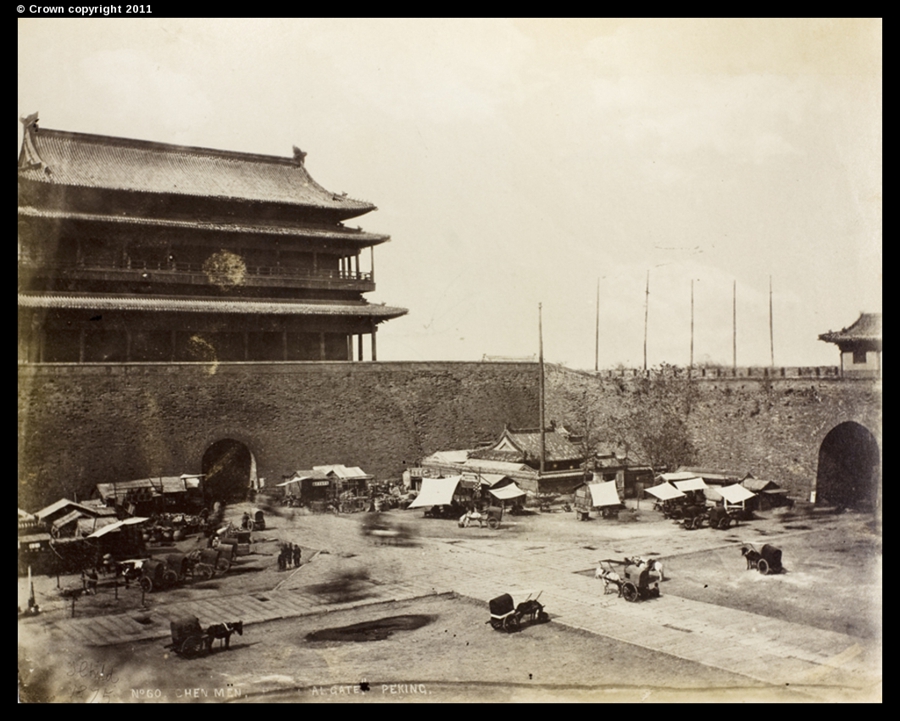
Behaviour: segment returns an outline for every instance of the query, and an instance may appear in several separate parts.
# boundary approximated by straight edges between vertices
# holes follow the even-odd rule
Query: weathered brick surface
[[[854,421],[866,426],[881,446],[881,385],[877,381],[816,377],[810,368],[812,377],[783,376],[770,379],[741,374],[734,378],[701,378],[695,380],[697,397],[687,418],[692,440],[699,451],[698,466],[751,472],[754,476],[778,481],[799,496],[808,496],[816,478],[819,448],[827,433],[841,422]],[[587,397],[603,413],[613,413],[626,395],[634,392],[634,378],[599,377],[558,367],[550,367],[547,372],[547,418],[563,422],[576,420],[581,397]]]
[[[249,363],[212,366],[202,364],[52,365],[19,368],[19,504],[31,510],[62,496],[89,493],[98,482],[201,471],[202,454],[215,442],[228,437],[247,444],[256,459],[258,474],[272,483],[296,469],[331,463],[357,465],[381,478],[399,476],[406,467],[433,451],[466,446],[476,439],[497,437],[505,424],[536,427],[538,402],[537,365],[506,363]]]
[[[84,497],[99,482],[201,471],[202,454],[215,442],[229,437],[247,444],[257,463],[258,475],[276,483],[293,470],[328,463],[356,464],[379,477],[394,477],[432,451],[466,447],[477,439],[497,437],[505,423],[520,427],[538,426],[538,368],[534,363],[434,363],[291,363],[72,365],[21,366],[19,373],[19,505],[32,510],[63,495]],[[786,375],[770,379],[747,375],[696,380],[698,395],[687,421],[703,466],[751,471],[756,477],[777,480],[799,496],[808,495],[816,476],[819,446],[828,432],[842,421],[857,421],[881,439],[881,386],[872,381]],[[578,419],[578,400],[585,393],[603,410],[613,412],[626,394],[633,393],[635,378],[601,377],[548,365],[546,419],[572,424]]]

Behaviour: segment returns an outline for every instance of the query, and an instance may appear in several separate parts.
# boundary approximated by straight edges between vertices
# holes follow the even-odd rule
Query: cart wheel
[[[163,578],[164,585],[169,587],[174,586],[178,583],[178,575],[175,571],[171,569],[167,569],[164,573]]]
[[[727,516],[720,520],[719,526],[723,531],[729,528],[731,524],[731,518]]]
[[[142,589],[145,593],[149,593],[153,591],[154,585],[152,579],[144,575],[140,580],[140,585]]]
[[[622,594],[627,602],[633,602],[637,601],[639,597],[639,593],[637,587],[633,584],[627,581],[622,588]]]
[[[520,620],[517,614],[514,614],[504,619],[504,627],[508,633],[511,633],[518,630],[520,626]]]
[[[538,612],[537,619],[537,623],[544,623],[549,622],[550,619],[549,614],[542,610]]]
[[[760,573],[767,576],[770,570],[769,563],[764,559],[759,559],[757,569]]]
[[[203,648],[203,639],[198,636],[190,636],[183,641],[181,648],[181,654],[188,658],[197,656]]]
[[[496,518],[488,518],[488,526],[490,529],[497,530],[500,525],[500,521]]]
[[[689,518],[688,518],[684,520],[684,528],[687,530],[692,530],[694,527],[694,523],[693,519]]]
[[[246,525],[245,530],[249,531],[253,531],[255,527],[255,522],[251,520],[248,520]]]
[[[223,573],[229,571],[231,566],[231,562],[229,559],[222,557],[217,560],[216,568]]]

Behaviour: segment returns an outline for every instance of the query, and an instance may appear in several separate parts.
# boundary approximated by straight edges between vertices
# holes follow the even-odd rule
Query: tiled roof
[[[344,218],[354,217],[375,209],[375,205],[330,192],[316,183],[305,169],[302,159],[260,155],[182,146],[114,137],[37,128],[32,125],[27,128],[21,157],[28,162],[19,163],[19,177],[36,182],[57,185],[278,203],[340,211]]]
[[[19,293],[18,306],[25,308],[113,310],[166,312],[221,313],[268,315],[312,315],[323,316],[368,317],[379,321],[399,317],[408,313],[407,309],[363,303],[319,303],[266,300],[249,300],[206,298],[178,298],[151,296],[48,294]]]
[[[492,447],[475,450],[470,453],[470,458],[514,463],[528,460],[533,461],[540,459],[540,430],[519,430],[505,429],[503,436]],[[583,454],[581,450],[564,436],[548,429],[545,433],[545,461],[551,462],[583,460]],[[509,441],[515,448],[509,448],[505,441]],[[505,448],[498,447],[505,444]]]
[[[882,341],[882,313],[861,313],[859,319],[853,324],[837,332],[832,331],[819,335],[819,339],[828,342],[835,343],[859,341]]]
[[[43,218],[53,220],[68,220],[98,222],[195,230],[302,237],[330,240],[341,240],[367,247],[388,241],[391,237],[381,234],[369,233],[347,228],[308,227],[296,225],[249,224],[239,224],[210,222],[199,220],[173,220],[169,219],[86,213],[40,209],[29,206],[20,206],[18,212],[20,216],[28,218]]]

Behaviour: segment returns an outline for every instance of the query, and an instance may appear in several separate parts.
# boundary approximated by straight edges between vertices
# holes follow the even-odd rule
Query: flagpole
[[[733,283],[733,370],[736,371],[737,364],[736,361],[736,279]]]
[[[647,343],[648,321],[649,290],[649,268],[646,277],[645,306],[644,340],[643,349],[643,370],[646,375],[647,369]]]
[[[545,468],[545,396],[544,359],[542,333],[542,306],[539,302],[539,369],[540,375],[539,392],[540,396],[539,400],[540,444],[540,476],[543,476]]]
[[[774,346],[773,323],[773,311],[772,288],[772,278],[770,274],[769,279],[769,319],[770,341],[770,364],[774,369]]]
[[[600,281],[598,278],[597,285],[596,308],[595,348],[595,372],[599,371],[599,320],[600,298]]]
[[[689,379],[692,375],[694,359],[694,279],[691,279],[691,314],[690,329],[691,333],[690,340],[690,357],[688,373]]]

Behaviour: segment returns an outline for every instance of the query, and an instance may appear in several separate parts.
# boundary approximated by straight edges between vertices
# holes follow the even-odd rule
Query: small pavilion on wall
[[[820,340],[838,345],[840,352],[840,371],[842,377],[850,377],[877,378],[881,376],[882,332],[882,313],[861,313],[857,321],[850,326],[836,332],[832,331],[819,335]]]
[[[328,191],[315,182],[305,168],[305,153],[294,147],[293,157],[265,156],[39,128],[36,114],[23,119],[24,137],[18,162],[19,360],[26,363],[133,362],[340,361],[364,360],[364,336],[369,336],[370,358],[377,361],[377,324],[404,315],[407,309],[367,303],[362,294],[374,291],[374,248],[390,237],[344,226],[344,222],[375,210],[375,205]]]

